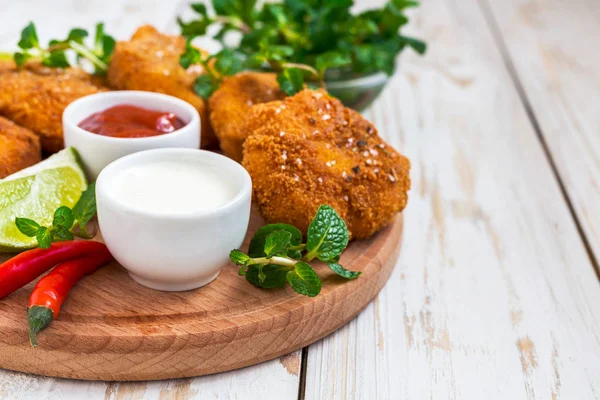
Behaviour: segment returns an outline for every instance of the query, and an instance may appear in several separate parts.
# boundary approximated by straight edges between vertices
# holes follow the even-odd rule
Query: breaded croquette
[[[363,239],[369,237],[392,221],[393,215],[405,208],[407,201],[407,192],[410,188],[409,160],[398,153],[378,136],[377,129],[358,113],[343,106],[340,101],[331,97],[324,91],[305,90],[284,100],[253,106],[245,126],[247,137],[244,145],[243,164],[253,178],[254,198],[263,217],[270,223],[279,222],[294,225],[305,233],[319,206],[324,203],[332,206],[346,222],[353,239]]]
[[[78,68],[56,69],[46,68],[36,63],[20,70],[13,66],[0,69],[0,114],[19,125],[29,129],[39,136],[42,148],[45,152],[52,153],[59,151],[63,148],[62,114],[67,105],[78,98],[101,91],[91,76]]]
[[[30,130],[19,126],[6,118],[0,117],[0,180],[20,170],[35,164],[41,161],[41,148],[39,138]]]
[[[114,89],[125,90],[139,90],[163,93],[177,97],[190,103],[198,110],[201,118],[201,144],[204,149],[216,145],[216,139],[210,127],[206,102],[193,91],[194,80],[204,71],[200,65],[194,65],[186,70],[179,64],[180,56],[185,50],[186,40],[181,36],[171,36],[160,33],[154,27],[147,25],[139,28],[129,41],[122,41],[117,43],[110,63],[107,76],[109,85]]]
[[[246,130],[242,128],[248,116],[250,107],[256,104],[284,99],[285,94],[279,90],[279,86],[274,73],[244,72],[231,77],[227,77],[209,99],[209,107],[211,124],[219,141],[220,146],[224,154],[240,163],[242,158],[243,143],[246,138]]]

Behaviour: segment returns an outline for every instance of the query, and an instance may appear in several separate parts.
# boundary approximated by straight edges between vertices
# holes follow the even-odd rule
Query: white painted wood
[[[3,370],[0,370],[0,399],[29,400],[53,399],[62,400],[93,400],[97,399],[112,400],[158,400],[224,399],[228,400],[267,399],[296,399],[298,394],[298,386],[300,359],[300,351],[285,357],[244,369],[198,378],[162,381],[122,383],[112,382],[90,382],[51,378]]]
[[[600,8],[597,1],[589,0],[562,1],[558,0],[538,1],[524,0],[482,1],[494,17],[498,24],[508,51],[556,164],[579,219],[597,259],[600,259],[600,170],[600,113],[598,109],[600,102],[600,74],[597,69],[600,62]]]
[[[551,170],[488,28],[476,0],[450,1],[425,0],[415,18],[415,30],[428,40],[430,47],[427,57],[403,56],[399,72],[368,114],[386,137],[411,158],[413,186],[405,216],[405,238],[397,269],[374,303],[347,326],[309,348],[306,383],[306,400],[345,399],[512,399],[595,399],[600,391],[600,308],[599,284]]]
[[[4,370],[0,370],[0,399],[20,399],[42,400],[49,399],[72,400],[93,400],[97,399],[114,400],[142,399],[146,400],[161,399],[218,399],[233,400],[296,399],[298,394],[301,355],[299,351],[282,358],[241,370],[215,375],[191,379],[151,382],[125,383],[87,382],[43,377]],[[106,31],[119,39],[128,38],[140,24],[149,23],[172,33],[179,32],[175,23],[175,16],[185,11],[187,1],[139,0],[116,1],[38,0],[0,0],[0,51],[15,50],[21,29],[31,20],[35,22],[41,40],[46,43],[49,38],[64,37],[73,26],[82,27],[92,31],[96,22],[102,21],[106,22]]]

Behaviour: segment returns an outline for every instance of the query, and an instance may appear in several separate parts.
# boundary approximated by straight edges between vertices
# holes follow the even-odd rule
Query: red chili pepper
[[[71,289],[82,277],[93,272],[101,266],[113,259],[108,250],[104,247],[105,250],[83,258],[67,261],[60,264],[38,282],[30,296],[27,314],[30,331],[30,340],[33,347],[37,347],[37,334],[42,330],[49,326],[53,319],[57,319],[62,304],[67,297]]]
[[[29,283],[39,276],[47,271],[58,263],[105,251],[106,247],[103,243],[91,241],[66,241],[53,243],[49,249],[42,249],[39,248],[26,251],[8,260],[0,265],[0,299],[10,294]]]

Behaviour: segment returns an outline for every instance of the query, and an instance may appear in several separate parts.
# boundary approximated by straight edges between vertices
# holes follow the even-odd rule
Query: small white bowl
[[[139,91],[115,91],[111,92],[103,92],[86,96],[76,100],[68,105],[64,111],[62,116],[65,147],[75,147],[80,155],[86,172],[91,180],[96,179],[102,169],[113,161],[126,155],[145,150],[161,148],[189,148],[198,149],[200,145],[200,118],[196,109],[190,104],[172,96],[158,93]],[[99,135],[85,130],[78,126],[87,116],[117,105],[132,105],[154,110],[174,113],[185,122],[185,126],[173,132],[151,137],[139,138],[117,138]]]
[[[224,156],[203,150],[179,149],[161,149],[141,152],[124,157],[112,163],[101,172],[96,184],[97,210],[100,230],[105,243],[116,260],[127,269],[131,277],[140,284],[154,289],[168,291],[182,291],[197,288],[207,284],[217,277],[222,267],[228,265],[230,251],[240,247],[246,234],[250,212],[252,185],[250,176],[241,165]],[[222,174],[222,179],[231,184],[235,194],[229,202],[212,210],[190,213],[169,213],[163,210],[159,213],[134,208],[125,204],[118,198],[115,181],[119,174],[133,167],[175,160],[179,162],[188,160],[196,165],[205,165]]]

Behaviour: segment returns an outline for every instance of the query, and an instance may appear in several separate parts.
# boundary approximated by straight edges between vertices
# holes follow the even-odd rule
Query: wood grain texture
[[[34,282],[0,301],[0,368],[51,376],[91,380],[131,381],[192,377],[232,370],[279,357],[299,349],[327,335],[346,323],[368,304],[384,285],[396,262],[402,230],[402,220],[399,216],[393,223],[368,240],[351,242],[339,261],[350,270],[363,271],[360,279],[348,281],[336,275],[323,263],[312,264],[324,283],[320,295],[313,298],[297,295],[289,286],[284,289],[264,290],[252,286],[237,274],[237,267],[228,262],[215,281],[199,290],[183,292],[160,292],[136,284],[116,262],[99,270],[79,283],[61,310],[60,318],[39,335],[39,347],[34,349],[29,345],[27,324],[23,305],[27,304]],[[255,230],[264,225],[264,221],[253,210],[248,234],[242,248],[246,249]],[[287,369],[298,369],[293,365],[283,365]]]
[[[481,3],[498,25],[509,60],[514,66],[525,95],[554,160],[557,169],[596,259],[600,259],[600,169],[600,114],[598,110],[600,87],[600,74],[598,70],[600,55],[598,40],[600,36],[600,9],[597,2],[592,0],[577,0],[568,2],[557,0],[541,1],[525,0],[487,1]]]
[[[600,391],[600,373],[597,367],[600,357],[600,290],[596,277],[556,181],[476,1],[425,0],[415,17],[413,34],[427,38],[429,52],[424,58],[403,54],[398,73],[368,114],[388,141],[411,159],[413,187],[405,216],[405,236],[400,260],[385,288],[357,319],[323,340],[309,347],[306,384],[306,400],[347,399],[567,399],[595,399]]]

